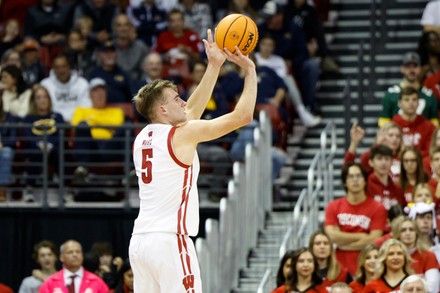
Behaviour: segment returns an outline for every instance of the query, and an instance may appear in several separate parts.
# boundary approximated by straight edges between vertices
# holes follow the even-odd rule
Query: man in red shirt
[[[151,49],[161,54],[165,65],[164,72],[165,77],[181,76],[184,78],[189,78],[190,74],[188,65],[200,59],[203,45],[199,35],[195,32],[184,27],[184,15],[180,10],[174,9],[170,11],[168,18],[168,29],[160,33],[155,44]]]
[[[366,196],[365,191],[367,176],[361,165],[357,163],[349,163],[343,167],[341,178],[347,192],[347,196],[342,198],[336,199],[329,203],[326,210],[325,219],[325,231],[330,237],[333,243],[337,244],[336,255],[338,260],[342,266],[348,268],[350,274],[354,275],[357,269],[357,260],[360,250],[366,245],[371,243],[377,238],[381,236],[385,228],[387,215],[383,205]]]
[[[418,115],[416,111],[419,103],[418,91],[411,87],[405,87],[401,91],[398,104],[401,110],[401,113],[394,116],[392,120],[394,122],[402,129],[403,135],[403,144],[406,146],[413,146],[418,148],[424,157],[429,155],[430,140],[435,128],[434,124],[421,115]]]
[[[373,168],[373,172],[368,176],[368,180],[366,194],[377,201],[382,203],[386,210],[388,210],[394,205],[399,204],[406,207],[406,202],[403,191],[397,184],[395,184],[389,174],[392,163],[392,158],[393,154],[391,149],[384,145],[376,145],[371,148],[370,153],[369,165]]]

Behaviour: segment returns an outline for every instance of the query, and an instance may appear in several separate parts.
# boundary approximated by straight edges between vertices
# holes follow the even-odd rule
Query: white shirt
[[[77,272],[73,273],[64,268],[64,280],[66,287],[70,286],[72,280],[71,277],[72,275],[76,275],[76,278],[74,279],[75,285],[75,293],[79,293],[82,280],[84,273],[84,269],[81,267]]]
[[[436,0],[434,1],[430,1],[426,6],[423,13],[421,20],[421,25],[435,25],[440,26],[440,0]]]
[[[255,53],[255,57],[259,66],[265,66],[270,68],[275,71],[280,78],[284,79],[287,75],[287,66],[283,58],[277,55],[272,55],[268,58],[263,58],[259,52]]]

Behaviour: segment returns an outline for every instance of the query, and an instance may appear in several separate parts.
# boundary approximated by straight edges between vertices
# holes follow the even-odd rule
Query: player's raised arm
[[[207,40],[203,40],[205,47],[205,51],[208,58],[208,63],[206,71],[200,83],[197,87],[193,93],[189,98],[187,102],[186,109],[188,120],[200,119],[201,115],[202,115],[211,96],[219,75],[220,69],[226,59],[226,55],[224,51],[219,49],[216,43],[213,39],[212,33],[210,29],[208,29],[207,34]]]

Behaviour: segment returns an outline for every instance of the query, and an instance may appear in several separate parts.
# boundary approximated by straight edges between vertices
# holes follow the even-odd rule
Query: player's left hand
[[[213,64],[214,65],[221,66],[224,62],[226,59],[226,55],[224,51],[218,48],[217,44],[214,40],[212,32],[209,28],[207,31],[207,39],[208,40],[204,39],[203,40],[205,46],[205,50],[209,63]]]

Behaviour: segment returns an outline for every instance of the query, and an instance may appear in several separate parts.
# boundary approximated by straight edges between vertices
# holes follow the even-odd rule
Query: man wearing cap
[[[401,111],[398,105],[399,98],[402,88],[407,87],[413,87],[418,91],[419,101],[419,105],[417,109],[417,114],[421,114],[427,119],[431,121],[435,126],[439,125],[437,110],[437,101],[431,90],[428,89],[421,85],[418,78],[421,72],[420,58],[418,54],[414,52],[409,52],[404,55],[400,69],[404,79],[398,84],[392,86],[386,91],[384,96],[381,101],[382,106],[382,110],[379,116],[379,122],[378,120],[379,127],[381,127],[392,119],[396,114],[401,113]]]
[[[22,43],[22,65],[21,70],[22,68],[22,74],[24,79],[29,86],[31,86],[39,82],[45,78],[45,69],[39,57],[39,44],[35,39],[29,38]]]
[[[81,182],[87,174],[87,170],[83,164],[87,162],[106,162],[121,159],[121,155],[113,154],[110,155],[104,152],[94,153],[86,152],[89,150],[123,150],[123,142],[120,138],[124,136],[124,130],[117,127],[124,124],[124,112],[118,107],[107,107],[107,87],[105,81],[100,78],[95,78],[90,81],[90,88],[89,93],[92,104],[92,107],[76,107],[71,123],[74,126],[90,126],[76,128],[76,137],[81,137],[82,139],[75,141],[75,150],[82,150],[81,152],[77,152],[75,158],[79,165],[75,171],[75,175],[76,179],[81,178]],[[100,125],[115,126],[115,129],[103,128],[96,128]]]
[[[100,78],[104,80],[108,89],[107,93],[108,93],[107,103],[111,104],[114,103],[120,103],[131,102],[131,81],[128,73],[119,66],[117,64],[117,58],[116,47],[112,41],[108,41],[99,46],[98,55],[99,65],[91,71],[89,80],[96,78]]]
[[[60,113],[67,122],[71,121],[74,109],[79,106],[86,107],[90,107],[91,104],[88,93],[88,84],[87,80],[77,74],[76,70],[72,70],[69,58],[66,53],[61,52],[56,55],[52,63],[52,69],[49,76],[41,81],[41,83],[49,92],[53,106],[53,111]]]

